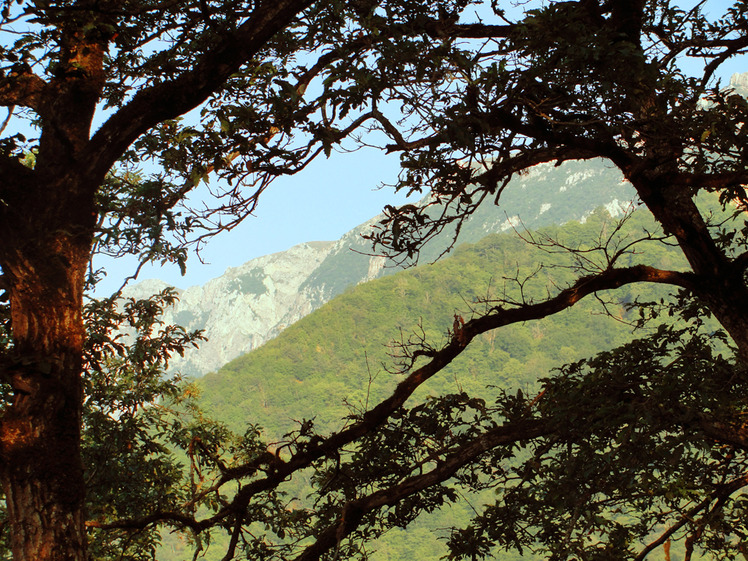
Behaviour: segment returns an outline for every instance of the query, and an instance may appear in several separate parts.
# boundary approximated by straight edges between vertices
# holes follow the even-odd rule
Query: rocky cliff
[[[208,339],[200,344],[200,348],[188,350],[183,358],[177,356],[172,360],[171,368],[191,376],[200,376],[221,366],[230,360],[257,347],[289,325],[312,311],[312,305],[308,297],[300,292],[300,286],[325,258],[334,245],[332,242],[311,242],[298,245],[286,251],[253,259],[238,267],[230,268],[221,276],[201,286],[194,286],[184,290],[178,290],[180,299],[174,306],[167,309],[163,318],[166,323],[181,325],[190,330],[203,329]],[[164,282],[148,279],[127,289],[126,297],[146,297],[168,287]]]
[[[747,96],[748,92],[748,72],[743,73],[739,73],[733,74],[730,80],[729,87],[733,89],[737,93],[745,97]]]

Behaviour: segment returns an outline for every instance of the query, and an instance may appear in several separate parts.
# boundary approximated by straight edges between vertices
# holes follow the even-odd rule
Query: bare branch
[[[10,105],[9,107],[8,105],[8,115],[0,126],[0,134],[2,134],[6,128],[12,118],[15,107],[14,105]]]

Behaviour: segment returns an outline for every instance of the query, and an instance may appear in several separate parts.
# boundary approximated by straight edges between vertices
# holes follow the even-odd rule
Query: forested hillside
[[[484,201],[460,226],[458,243],[476,243],[489,234],[504,232],[518,225],[532,229],[584,219],[596,208],[605,206],[614,216],[623,213],[635,195],[631,185],[622,178],[620,171],[599,158],[582,162],[573,161],[560,164],[541,164],[512,179],[498,205],[492,200]],[[372,250],[370,241],[363,236],[371,234],[372,228],[384,217],[380,215],[343,236],[300,288],[307,293],[315,306],[321,305],[347,288],[364,280],[393,273],[401,269],[394,263],[380,259],[374,262],[379,266],[372,271],[372,261],[366,257]],[[419,263],[431,263],[447,252],[456,235],[456,222],[447,225],[441,233],[423,245],[419,253]]]
[[[201,286],[178,290],[179,300],[165,310],[163,318],[166,323],[180,325],[189,330],[203,330],[207,340],[198,348],[187,349],[184,355],[172,358],[171,371],[196,378],[255,348],[274,337],[289,325],[352,286],[401,270],[401,264],[371,254],[371,241],[365,238],[384,216],[380,215],[351,230],[335,242],[307,242],[282,252],[253,259],[237,267],[230,268],[221,276]],[[488,200],[461,224],[458,242],[474,244],[490,233],[504,232],[520,225],[531,229],[583,219],[598,207],[604,207],[617,216],[624,212],[634,196],[632,186],[623,180],[620,172],[600,159],[588,161],[538,165],[511,181],[511,186],[498,207]],[[456,224],[452,223],[423,247],[420,254],[420,263],[432,263],[448,250],[456,235]],[[161,281],[147,280],[126,289],[127,297],[147,297],[168,286]]]
[[[748,58],[748,0],[437,0],[182,0],[3,0],[0,15],[0,463],[0,558],[16,561],[232,561],[514,560],[528,550],[549,561],[717,561],[748,558],[748,109],[744,76],[725,82]],[[269,268],[243,270],[223,286],[232,294],[252,294],[271,335],[334,296],[344,295],[281,339],[198,384],[183,384],[166,369],[203,337],[199,331],[221,307],[248,312],[245,299],[222,300],[216,310],[179,310],[181,327],[163,316],[177,294],[169,288],[145,298],[98,297],[96,284],[123,264],[130,279],[150,265],[174,263],[182,272],[207,243],[261,211],[275,194],[283,201],[258,235],[273,236],[283,227],[275,217],[300,204],[308,218],[352,207],[310,175],[317,161],[364,149],[377,150],[399,164],[391,188],[424,204],[385,203],[357,276],[327,259],[342,246],[306,246],[326,273],[310,280],[312,259],[302,258],[291,288],[284,258]],[[465,225],[485,208],[498,231],[557,223],[560,199],[585,203],[586,224],[482,241],[445,262],[342,293],[381,274],[382,254],[406,264],[444,230]],[[599,187],[630,184],[635,199],[651,213],[622,226],[595,210],[615,199],[592,200]],[[590,194],[577,194],[561,176],[563,162],[597,162],[620,177],[610,182],[584,177]],[[511,191],[547,224],[536,224],[505,206]],[[513,180],[531,178],[545,168],[544,193],[533,198]],[[729,218],[711,222],[698,198],[716,197]],[[329,172],[345,177],[365,175],[351,162]],[[234,353],[249,349],[235,335],[239,326],[224,339]],[[282,195],[285,181],[298,181],[304,196]],[[602,349],[595,357],[554,367]],[[269,299],[275,287],[290,299]]]
[[[356,286],[287,329],[282,335],[260,348],[233,361],[201,380],[203,406],[238,431],[252,421],[277,438],[295,426],[293,421],[315,417],[317,425],[333,430],[350,408],[363,407],[387,394],[398,380],[396,369],[397,343],[422,334],[434,343],[453,326],[456,314],[467,321],[473,310],[480,311],[491,305],[491,299],[506,293],[519,297],[520,281],[526,299],[543,297],[547,286],[562,285],[572,279],[570,256],[559,248],[550,253],[512,232],[492,235],[475,244],[461,246],[451,257]],[[571,362],[618,344],[631,337],[631,325],[615,319],[628,319],[623,301],[604,306],[593,299],[558,316],[504,330],[500,335],[484,337],[431,384],[437,392],[465,390],[470,393],[489,386],[531,389],[536,380],[561,364]],[[583,224],[576,222],[540,230],[540,235],[558,240],[566,246],[583,247],[597,242],[602,231],[613,229],[616,220],[600,209]],[[647,257],[667,268],[677,268],[676,254],[649,243]],[[655,228],[643,211],[636,211],[620,237],[625,240],[635,230]],[[625,301],[632,301],[634,297],[651,298],[655,293],[628,292]]]
[[[583,223],[574,222],[529,233],[510,232],[488,236],[477,244],[460,246],[453,255],[434,264],[420,266],[352,288],[287,329],[279,337],[200,380],[202,407],[236,431],[244,431],[248,424],[258,424],[276,446],[282,446],[284,434],[299,427],[299,422],[311,419],[322,433],[341,427],[349,413],[366,408],[389,393],[399,380],[397,369],[399,344],[413,337],[437,343],[457,323],[490,306],[493,298],[510,296],[527,300],[545,297],[547,288],[570,283],[578,266],[595,267],[578,254],[576,258],[565,249],[586,249],[607,240],[611,252],[657,229],[645,210],[635,211],[617,232],[619,221],[600,208]],[[413,399],[424,400],[430,395],[465,392],[489,400],[500,391],[535,393],[538,380],[560,365],[587,357],[631,339],[635,316],[625,306],[636,298],[650,300],[664,296],[663,290],[639,286],[625,292],[618,291],[615,301],[589,299],[565,312],[531,324],[515,326],[485,335],[437,378],[430,381]],[[407,531],[395,531],[372,547],[378,551],[371,559],[393,561],[403,559],[437,559],[446,553],[436,536],[446,536],[444,529],[469,517],[470,501],[410,526]],[[661,244],[644,242],[635,246],[640,251],[646,246],[647,260],[669,269],[678,269],[682,264],[676,253]],[[515,553],[498,559],[514,559]]]

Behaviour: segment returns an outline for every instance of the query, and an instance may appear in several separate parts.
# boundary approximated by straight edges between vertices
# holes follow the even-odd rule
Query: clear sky
[[[201,284],[221,275],[229,267],[240,265],[253,258],[285,250],[295,245],[308,241],[332,241],[381,212],[385,204],[402,204],[406,198],[388,187],[380,188],[383,182],[394,183],[397,176],[399,158],[397,154],[388,155],[373,149],[363,149],[352,153],[333,153],[328,160],[322,156],[297,175],[275,182],[262,194],[255,215],[247,217],[243,223],[232,231],[222,233],[210,240],[200,254],[203,264],[193,252],[189,256],[186,275],[181,277],[178,265],[152,266],[142,270],[137,280],[156,278],[180,288]],[[94,262],[105,266],[108,272],[107,278],[97,287],[97,293],[104,295],[118,289],[124,278],[133,272],[137,264],[135,259],[125,260]]]

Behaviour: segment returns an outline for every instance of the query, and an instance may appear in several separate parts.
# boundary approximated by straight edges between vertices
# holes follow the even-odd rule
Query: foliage
[[[719,416],[730,410],[729,402],[741,402],[744,390],[731,362],[711,351],[711,333],[699,333],[693,326],[677,329],[664,325],[652,335],[563,368],[557,376],[545,379],[535,406],[558,430],[549,438],[535,440],[518,463],[511,463],[501,458],[488,458],[471,485],[492,487],[497,496],[468,527],[454,532],[450,539],[453,558],[472,558],[490,553],[492,547],[541,549],[550,559],[641,559],[664,543],[685,538],[685,553],[690,557],[697,543],[705,543],[713,558],[733,558],[742,550],[744,506],[743,496],[730,496],[745,485],[745,456],[733,453],[696,428],[711,414]],[[505,414],[530,415],[530,410],[517,410],[517,405],[528,403],[519,395],[504,394],[496,405]],[[642,548],[645,536],[659,537]],[[688,523],[697,526],[693,534],[686,530]]]
[[[699,549],[709,558],[731,558],[743,552],[745,367],[748,362],[748,302],[745,206],[748,103],[717,81],[721,65],[748,50],[747,4],[738,0],[711,19],[703,1],[687,12],[669,0],[532,1],[512,10],[496,2],[392,0],[118,2],[2,2],[0,105],[9,109],[0,140],[0,265],[9,305],[0,372],[9,390],[0,425],[0,475],[6,494],[13,555],[17,559],[87,559],[84,531],[86,473],[91,476],[90,509],[105,520],[92,520],[94,553],[107,557],[131,542],[136,559],[151,555],[159,524],[190,532],[199,550],[214,532],[228,531],[225,559],[329,559],[365,557],[367,541],[458,499],[460,490],[496,489],[498,501],[484,507],[450,540],[452,558],[488,556],[494,547],[541,551],[554,559],[644,558],[654,548],[680,540],[686,558]],[[516,266],[491,276],[508,278],[519,290],[491,292],[467,315],[433,304],[446,317],[399,343],[393,369],[398,382],[388,397],[364,404],[348,412],[344,426],[327,433],[306,418],[268,449],[254,425],[237,437],[199,417],[173,413],[161,398],[181,395],[154,375],[168,354],[193,341],[192,335],[154,325],[159,303],[129,304],[118,320],[112,302],[95,305],[87,339],[83,303],[84,282],[92,253],[135,254],[142,262],[172,260],[184,267],[188,247],[233,226],[255,210],[259,196],[276,176],[298,173],[315,157],[358,141],[401,154],[402,172],[397,189],[430,194],[426,206],[388,207],[371,239],[375,247],[410,263],[424,242],[448,227],[456,231],[483,202],[499,201],[511,178],[537,164],[602,158],[620,170],[658,225],[629,239],[622,227],[534,236],[530,240],[552,262],[560,252],[571,258],[557,280],[542,269],[513,277]],[[642,283],[664,284],[679,291],[675,302],[643,295],[641,319],[672,317],[678,323],[593,360],[574,363],[548,378],[539,393],[498,389],[493,399],[457,392],[411,401],[422,386],[487,337],[509,326],[556,316],[588,297]],[[89,459],[123,437],[132,445],[107,473],[82,463],[80,431],[90,430]],[[731,219],[712,221],[696,202],[701,193],[715,193]],[[282,484],[295,476],[312,482],[316,493],[310,498],[283,495]],[[132,347],[110,333],[122,318],[135,330]],[[167,444],[181,450],[189,469],[184,484]],[[657,246],[675,246],[683,258],[660,262]],[[152,482],[152,489],[133,485],[125,466]],[[417,291],[401,276],[400,303]],[[488,280],[464,296],[483,296]]]
[[[200,333],[186,333],[179,327],[161,325],[159,317],[164,307],[174,302],[175,294],[169,289],[147,300],[123,302],[113,298],[89,302],[85,309],[88,331],[87,368],[88,373],[84,404],[83,458],[87,467],[88,511],[90,519],[102,523],[112,519],[140,516],[163,510],[173,510],[186,501],[186,490],[182,488],[183,467],[174,454],[174,445],[196,437],[197,428],[182,420],[178,405],[187,406],[194,392],[178,378],[164,378],[164,371],[170,356],[199,341]],[[151,559],[160,540],[159,531],[107,533],[95,530],[94,524],[90,543],[92,553],[99,559],[120,559],[124,555],[131,559]],[[201,432],[210,433],[211,429],[206,426]]]
[[[457,248],[453,255],[431,265],[425,265],[355,287],[285,330],[279,337],[198,381],[201,390],[199,404],[238,431],[249,417],[262,426],[269,442],[278,442],[303,419],[314,419],[314,427],[323,434],[338,428],[346,416],[355,415],[389,395],[400,377],[386,368],[392,364],[393,338],[405,338],[410,333],[438,341],[452,324],[443,322],[457,312],[468,318],[482,310],[481,299],[519,296],[518,281],[532,271],[540,272],[522,286],[527,297],[542,297],[548,284],[563,284],[573,279],[572,260],[566,250],[549,254],[528,239],[553,239],[575,247],[594,244],[602,231],[614,229],[619,222],[603,211],[592,214],[583,224],[573,223],[524,234],[524,240],[513,233],[489,236],[477,244]],[[444,415],[466,415],[463,400],[475,395],[484,404],[499,386],[505,392],[534,395],[541,391],[539,379],[559,366],[625,343],[631,336],[638,314],[621,303],[638,299],[659,302],[667,294],[642,285],[618,295],[619,301],[604,308],[602,302],[583,302],[567,312],[531,324],[510,326],[497,335],[480,337],[466,352],[417,391],[410,400],[410,423],[433,422],[440,417],[430,407],[445,407]],[[462,502],[467,500],[476,505],[493,502],[492,486],[485,482],[473,489],[465,485],[450,508],[430,516],[421,515],[416,526],[425,529],[417,540],[397,533],[378,539],[367,548],[372,559],[407,559],[412,547],[430,559],[445,555],[445,528],[467,524],[472,514]],[[388,440],[397,441],[391,460],[403,464],[402,451],[422,448],[404,435],[423,439],[427,448],[447,443],[434,440],[421,425],[404,427],[399,419],[366,445],[376,457],[359,457],[355,473],[346,473],[347,482],[360,482],[367,462],[382,470],[382,454],[389,449]],[[621,227],[620,239],[629,241],[656,227],[651,217],[642,208],[626,218]],[[684,266],[675,249],[653,244],[647,255],[649,262]],[[292,483],[288,492],[295,496],[308,496],[312,490]],[[431,430],[457,432],[451,419],[448,427],[438,422]],[[488,548],[501,559],[511,559],[509,552]],[[440,402],[438,397],[446,393],[455,401]],[[458,431],[478,430],[472,423]],[[514,267],[514,277],[501,278]]]

